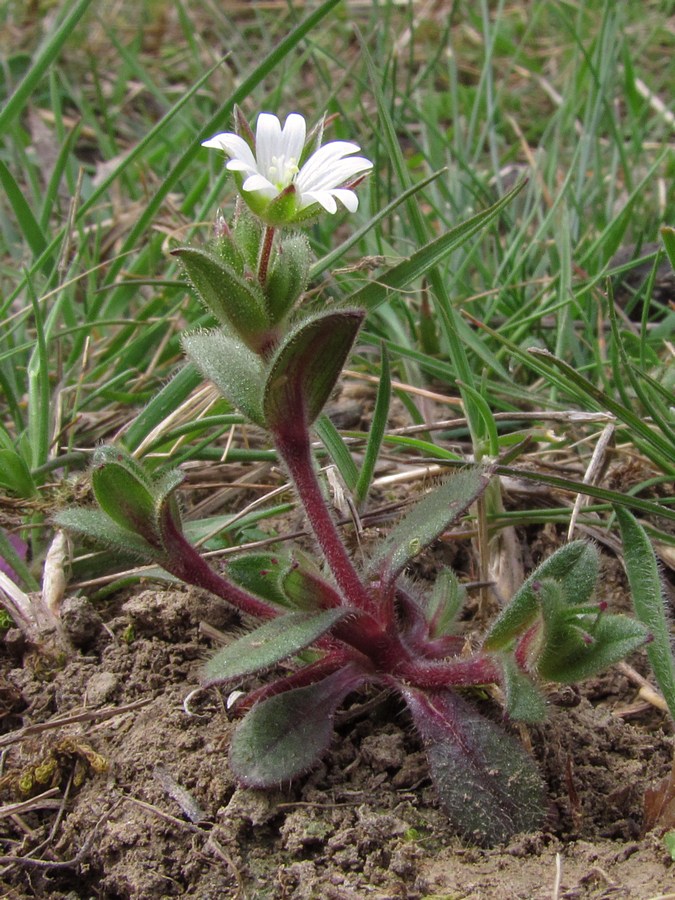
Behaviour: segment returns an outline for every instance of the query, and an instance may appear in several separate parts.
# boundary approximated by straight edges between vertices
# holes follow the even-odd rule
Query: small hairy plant
[[[301,302],[310,278],[312,258],[308,242],[297,226],[342,206],[353,212],[359,203],[354,189],[373,167],[354,144],[341,141],[322,144],[322,126],[307,138],[303,118],[293,113],[283,127],[275,115],[259,115],[256,135],[237,112],[237,132],[218,135],[205,143],[226,153],[242,198],[232,222],[217,219],[214,239],[206,249],[184,247],[175,250],[194,289],[216,320],[215,328],[186,335],[182,344],[189,359],[249,420],[267,431],[286,467],[324,559],[319,563],[300,553],[243,555],[222,574],[211,569],[187,538],[175,493],[182,479],[178,469],[156,475],[121,447],[103,446],[95,454],[91,481],[99,508],[62,511],[59,524],[161,567],[181,580],[208,589],[261,624],[217,653],[204,668],[204,683],[229,689],[232,712],[244,716],[232,740],[229,763],[241,784],[262,789],[282,784],[308,771],[329,747],[336,710],[351,693],[370,685],[400,694],[426,747],[430,771],[443,806],[457,831],[467,840],[490,845],[541,826],[545,805],[543,782],[532,760],[516,739],[478,713],[471,701],[471,687],[499,685],[509,719],[534,722],[546,715],[541,683],[578,681],[619,660],[645,641],[649,632],[640,622],[610,613],[592,600],[598,572],[598,554],[592,545],[577,541],[562,547],[525,580],[476,646],[468,650],[456,627],[464,592],[453,572],[442,569],[429,593],[411,586],[404,576],[407,565],[479,500],[491,481],[491,465],[465,467],[424,496],[360,566],[351,559],[333,521],[314,465],[310,437],[360,330],[366,311],[356,302],[309,310]],[[437,260],[442,243],[402,263],[407,277]],[[465,240],[504,206],[503,200],[461,227]],[[233,690],[257,673],[270,673],[265,685],[247,694]],[[384,283],[395,286],[403,268],[389,271]]]

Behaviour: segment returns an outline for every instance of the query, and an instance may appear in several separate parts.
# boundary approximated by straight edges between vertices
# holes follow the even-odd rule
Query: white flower
[[[230,158],[226,168],[239,175],[241,191],[261,196],[271,202],[290,186],[294,185],[296,194],[295,215],[318,203],[330,214],[337,212],[337,199],[352,213],[358,208],[358,199],[354,191],[345,186],[357,176],[368,172],[373,164],[364,157],[350,155],[361,149],[356,144],[342,141],[329,142],[315,151],[300,168],[299,164],[305,147],[306,127],[304,118],[295,112],[287,116],[283,129],[277,116],[262,112],[258,117],[256,130],[255,157],[245,139],[234,133],[221,133],[204,142],[202,146],[223,150]]]

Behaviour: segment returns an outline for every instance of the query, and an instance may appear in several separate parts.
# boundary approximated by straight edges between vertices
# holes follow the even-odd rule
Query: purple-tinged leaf
[[[273,696],[257,704],[248,713],[235,733],[230,749],[230,765],[238,781],[245,787],[266,788],[278,786],[310,770],[328,748],[331,740],[335,711],[347,695],[365,682],[366,676],[355,665],[349,665],[313,684]]]
[[[273,359],[265,386],[263,405],[266,425],[274,432],[286,432],[294,426],[301,432],[317,418],[331,394],[363,320],[364,311],[356,309],[344,309],[319,314],[303,321],[286,336]]]
[[[516,740],[482,716],[469,704],[453,692],[441,690],[426,692],[407,687],[401,690],[425,745],[432,777],[442,805],[452,824],[464,839],[481,845],[492,846],[506,842],[517,833],[537,831],[543,822],[545,797],[542,780],[533,762]]]
[[[306,648],[316,640],[347,614],[347,610],[332,609],[321,612],[292,612],[269,621],[220,650],[205,666],[203,682],[207,685],[231,681],[266,669]]]

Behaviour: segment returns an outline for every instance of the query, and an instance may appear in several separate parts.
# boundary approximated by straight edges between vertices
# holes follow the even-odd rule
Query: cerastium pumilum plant
[[[188,358],[248,420],[266,430],[285,465],[322,555],[316,562],[303,553],[241,556],[221,574],[210,567],[185,536],[176,492],[183,477],[177,469],[157,475],[121,448],[106,445],[96,452],[91,476],[99,509],[74,509],[60,514],[60,524],[159,565],[183,581],[207,589],[261,624],[217,653],[205,668],[204,683],[231,689],[232,711],[244,716],[232,740],[229,763],[241,784],[259,788],[281,785],[309,770],[330,745],[335,713],[347,696],[368,685],[399,692],[423,741],[441,802],[456,829],[468,840],[491,845],[541,825],[546,805],[542,781],[533,761],[516,740],[475,710],[468,689],[495,684],[502,689],[508,718],[528,722],[542,720],[546,709],[539,683],[578,681],[617,661],[645,641],[648,629],[591,601],[599,567],[595,547],[583,542],[569,543],[540,565],[501,611],[477,647],[468,649],[456,626],[464,592],[453,573],[443,569],[427,594],[404,578],[409,561],[470,509],[490,482],[490,466],[464,468],[422,498],[361,565],[350,557],[332,516],[313,461],[310,432],[334,388],[366,314],[363,308],[336,303],[309,311],[303,301],[313,257],[301,227],[318,216],[357,208],[356,186],[373,168],[355,144],[339,141],[322,144],[322,126],[306,137],[304,118],[292,113],[282,125],[274,115],[259,114],[255,135],[238,111],[235,133],[218,134],[205,145],[225,152],[241,197],[231,223],[219,216],[210,246],[174,249],[194,290],[216,319],[215,328],[186,335],[182,341]],[[245,694],[235,689],[256,673],[270,673],[265,685]]]

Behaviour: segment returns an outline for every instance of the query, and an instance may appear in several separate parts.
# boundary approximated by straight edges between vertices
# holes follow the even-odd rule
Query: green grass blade
[[[347,487],[351,492],[355,491],[359,476],[359,472],[348,448],[338,431],[328,416],[324,414],[318,418],[313,427],[326,449],[330,457],[338,469]]]
[[[47,246],[48,242],[40,225],[36,219],[19,186],[4,162],[0,161],[0,181],[14,212],[25,241],[36,258],[42,254]],[[50,262],[47,258],[44,263],[43,270],[48,273],[50,267]]]
[[[381,369],[376,401],[367,441],[365,454],[356,486],[355,493],[357,504],[360,508],[365,502],[372,480],[387,425],[391,395],[391,375],[388,352],[383,342],[381,352]]]
[[[431,241],[378,278],[376,282],[370,282],[350,295],[345,302],[350,306],[362,306],[371,311],[390,298],[393,293],[406,287],[417,279],[421,278],[434,266],[480,231],[501,212],[522,189],[525,184],[521,183],[511,191],[494,204],[451,229],[436,239]]]
[[[33,93],[37,85],[51,64],[57,57],[66,41],[91,4],[94,0],[78,0],[54,32],[43,45],[29,70],[8,101],[4,109],[0,110],[0,133],[6,133],[10,125],[18,116]]]
[[[667,618],[663,590],[659,576],[657,559],[651,544],[644,530],[635,518],[624,508],[617,506],[615,510],[622,534],[625,567],[631,590],[632,599],[637,619],[651,631],[652,639],[645,648],[655,677],[668,706],[671,717],[675,721],[675,664],[670,635],[670,624]]]

